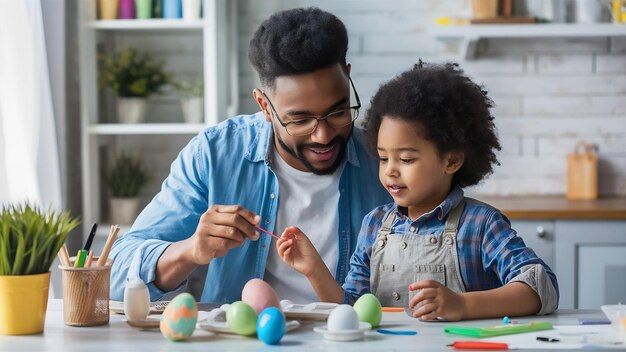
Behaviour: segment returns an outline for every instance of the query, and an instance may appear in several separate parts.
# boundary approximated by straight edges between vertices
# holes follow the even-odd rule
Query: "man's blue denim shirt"
[[[111,252],[111,257],[114,261],[111,276],[111,300],[122,300],[127,278],[137,277],[148,284],[151,300],[158,300],[168,293],[161,290],[154,285],[157,261],[165,249],[172,243],[186,239],[193,235],[201,215],[213,204],[227,205],[238,204],[258,214],[262,220],[261,226],[276,233],[281,233],[283,229],[275,229],[275,221],[277,216],[279,184],[271,168],[269,147],[273,148],[271,125],[261,112],[253,115],[243,115],[231,118],[196,135],[181,152],[171,166],[170,173],[163,183],[161,190],[140,214],[129,232],[116,241]],[[363,131],[355,126],[352,136],[347,145],[347,159],[339,183],[340,194],[338,208],[330,204],[328,208],[308,211],[338,211],[339,221],[337,236],[339,255],[335,276],[338,283],[343,283],[349,269],[349,261],[356,245],[361,223],[365,215],[377,206],[393,201],[378,179],[378,160],[367,152]],[[269,251],[273,250],[270,237],[262,234],[258,241],[246,240],[243,245],[228,252],[226,256],[212,260],[209,265],[201,300],[205,302],[228,303],[239,300],[244,283],[253,278],[263,278]],[[185,281],[172,293],[178,291],[186,285]]]

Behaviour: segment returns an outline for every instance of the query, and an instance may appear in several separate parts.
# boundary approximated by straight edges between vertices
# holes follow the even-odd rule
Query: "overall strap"
[[[455,237],[456,235],[459,221],[466,202],[465,199],[462,199],[449,214],[447,218],[445,223],[444,236],[451,236]]]

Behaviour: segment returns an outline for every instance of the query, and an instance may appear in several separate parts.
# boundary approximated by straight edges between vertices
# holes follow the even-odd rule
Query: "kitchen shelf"
[[[589,24],[540,24],[490,24],[451,26],[437,26],[431,27],[429,32],[438,39],[443,40],[463,40],[462,56],[466,59],[475,59],[478,42],[482,39],[505,38],[577,38],[626,36],[626,25],[621,25],[609,23]]]
[[[88,133],[92,135],[161,135],[165,134],[169,135],[184,134],[198,134],[209,126],[205,124],[173,123],[140,123],[138,124],[102,124],[92,125],[88,127]]]
[[[89,21],[84,24],[88,28],[102,30],[178,30],[202,30],[204,25],[203,20],[197,20],[167,19],[131,19],[127,20],[105,20]]]

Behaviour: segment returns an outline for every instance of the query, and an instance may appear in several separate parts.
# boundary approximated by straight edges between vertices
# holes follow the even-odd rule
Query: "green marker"
[[[75,268],[80,268],[84,267],[85,261],[88,254],[88,253],[86,250],[82,249],[80,249],[77,253],[74,265]]]

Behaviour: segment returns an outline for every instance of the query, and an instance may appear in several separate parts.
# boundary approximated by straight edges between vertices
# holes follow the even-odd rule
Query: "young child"
[[[365,293],[374,293],[384,306],[409,307],[414,317],[426,320],[445,319],[450,321],[552,313],[558,307],[558,284],[554,273],[523,241],[510,226],[510,221],[498,210],[486,204],[464,196],[463,188],[476,184],[493,171],[492,165],[498,163],[495,152],[501,149],[490,112],[492,102],[482,88],[470,80],[456,64],[426,65],[421,62],[382,86],[372,99],[366,126],[370,139],[380,158],[379,180],[394,199],[394,203],[377,207],[365,217],[351,262],[351,267],[343,287],[338,285],[308,238],[296,227],[286,228],[277,244],[279,255],[289,265],[307,277],[321,301],[341,303],[352,302]]]

